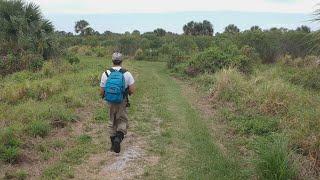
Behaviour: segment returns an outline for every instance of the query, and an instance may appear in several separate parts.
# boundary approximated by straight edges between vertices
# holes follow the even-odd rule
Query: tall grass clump
[[[285,138],[281,137],[271,137],[273,138],[264,139],[257,143],[256,148],[257,158],[254,162],[255,166],[259,179],[271,180],[284,180],[293,179],[296,177],[297,173],[295,165],[291,158],[293,152],[288,148],[288,142]]]
[[[28,125],[27,130],[28,133],[33,136],[36,137],[38,136],[43,138],[44,137],[48,135],[50,131],[51,127],[49,123],[47,121],[41,120],[37,120],[33,121]]]

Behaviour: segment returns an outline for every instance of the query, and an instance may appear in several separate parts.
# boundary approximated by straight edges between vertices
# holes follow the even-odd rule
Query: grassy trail
[[[118,176],[129,178],[158,179],[186,178],[189,179],[240,179],[244,177],[240,171],[238,163],[227,155],[221,152],[210,133],[207,121],[203,120],[200,112],[194,109],[194,105],[190,104],[189,97],[182,93],[183,86],[171,77],[166,68],[164,63],[154,62],[130,62],[125,65],[135,76],[137,83],[137,93],[131,99],[132,106],[129,110],[130,123],[129,136],[123,144],[124,148],[122,154],[118,157],[111,153],[94,155],[82,165],[77,168],[83,172],[84,164],[92,163],[99,157],[100,164],[95,163],[97,171],[81,173],[82,176],[101,178],[106,174],[111,174],[112,179]],[[124,166],[120,166],[121,162],[128,163]],[[132,155],[132,151],[138,155]],[[125,160],[129,156],[130,161]],[[101,157],[105,157],[104,161]]]
[[[108,119],[105,103],[98,96],[98,85],[101,72],[105,70],[107,60],[100,58],[82,57],[79,65],[70,67],[58,73],[53,72],[50,76],[45,75],[45,71],[31,74],[37,80],[24,80],[32,86],[38,85],[55,83],[63,88],[52,92],[46,99],[39,100],[27,94],[21,98],[16,100],[14,95],[9,100],[17,103],[0,105],[11,110],[2,114],[5,119],[11,119],[15,132],[19,132],[23,138],[28,139],[28,145],[21,152],[32,160],[26,161],[22,159],[19,164],[12,166],[0,162],[0,177],[25,177],[33,179],[107,179],[163,179],[247,179],[246,173],[242,172],[238,162],[231,153],[221,150],[221,136],[217,130],[212,134],[214,122],[212,117],[197,109],[198,103],[194,100],[199,96],[195,90],[174,79],[168,71],[164,62],[127,61],[124,67],[131,71],[135,77],[137,85],[137,92],[131,99],[132,107],[129,108],[129,132],[123,143],[122,151],[119,156],[109,151],[110,144],[107,131]],[[32,120],[38,117],[40,122],[47,122],[49,127],[50,121],[60,120],[65,123],[65,127],[53,127],[47,131],[48,135],[41,138],[36,138],[28,134],[29,125],[24,125],[21,120]],[[20,74],[4,79],[4,87],[11,87],[9,82],[18,80],[20,84]],[[31,115],[15,116],[12,112],[26,112],[33,111]],[[52,114],[51,109],[56,110]]]

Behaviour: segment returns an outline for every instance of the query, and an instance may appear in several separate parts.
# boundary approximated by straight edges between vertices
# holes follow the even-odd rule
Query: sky
[[[40,5],[42,11],[45,17],[52,21],[58,30],[72,31],[76,20],[84,19],[88,21],[92,28],[101,32],[108,30],[121,33],[137,29],[142,32],[151,31],[156,28],[161,27],[169,31],[180,33],[182,32],[182,26],[190,20],[201,21],[205,19],[211,21],[216,32],[221,32],[226,25],[231,24],[235,24],[243,30],[249,28],[254,25],[258,25],[263,28],[280,27],[294,28],[303,24],[310,26],[313,30],[318,29],[318,25],[309,21],[312,17],[313,12],[318,6],[319,0],[76,0],[28,0]]]

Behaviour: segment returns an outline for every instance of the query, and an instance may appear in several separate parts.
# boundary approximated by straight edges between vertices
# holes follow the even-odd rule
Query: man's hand
[[[101,87],[100,90],[100,95],[102,99],[105,97],[105,92],[104,88]]]
[[[129,86],[129,92],[128,90],[129,95],[133,95],[135,91],[135,84],[133,84]]]

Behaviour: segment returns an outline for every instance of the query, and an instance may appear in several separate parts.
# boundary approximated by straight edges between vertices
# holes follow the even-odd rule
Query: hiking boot
[[[121,149],[120,145],[124,137],[124,133],[120,131],[118,131],[117,130],[116,135],[114,139],[114,144],[113,148],[114,152],[119,153]]]
[[[116,136],[110,136],[111,144],[111,146],[110,151],[114,151],[114,140]]]

